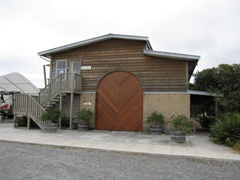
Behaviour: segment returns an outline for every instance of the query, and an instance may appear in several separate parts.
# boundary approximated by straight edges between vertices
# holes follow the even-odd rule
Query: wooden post
[[[16,118],[17,114],[14,114],[14,127],[16,127]]]
[[[62,111],[62,79],[63,79],[61,75],[60,84],[60,100],[59,109],[61,112],[61,116],[59,118],[59,129],[61,129],[61,125]]]
[[[30,118],[28,114],[27,125],[27,129],[30,129]]]
[[[47,86],[46,73],[46,68],[44,64],[43,67],[44,78],[45,88]]]
[[[74,95],[72,90],[71,94],[70,107],[70,126],[69,127],[71,131],[72,129],[72,118],[73,104],[73,97]]]
[[[188,61],[186,61],[186,88],[188,91],[189,87],[189,74]]]

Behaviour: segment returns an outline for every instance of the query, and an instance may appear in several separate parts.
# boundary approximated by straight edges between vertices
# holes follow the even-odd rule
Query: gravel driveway
[[[166,179],[170,180],[176,179],[180,180],[197,179],[207,180],[205,179],[218,180],[222,179],[233,180],[239,180],[240,174],[240,162],[203,159],[185,158],[169,156],[138,154],[105,151],[84,149],[45,146],[25,144],[5,142],[0,142],[0,180],[26,180],[30,179],[33,180],[42,179],[46,180],[53,179],[63,180],[74,179],[89,179],[100,179],[104,180],[111,179],[135,179],[139,180],[144,179]]]

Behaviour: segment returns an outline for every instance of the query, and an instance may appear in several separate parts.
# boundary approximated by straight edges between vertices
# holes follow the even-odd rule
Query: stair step
[[[48,104],[44,107],[49,108],[54,106],[52,104]]]
[[[58,103],[56,102],[51,102],[53,101],[49,102],[49,105],[56,105]]]
[[[60,95],[56,95],[58,96],[54,97],[54,99],[60,99]],[[66,97],[66,94],[62,94],[62,97]]]
[[[68,95],[66,93],[62,93],[63,98],[64,97]],[[60,95],[59,95],[56,97],[60,98]]]
[[[53,102],[59,102],[61,100],[59,98],[55,98],[49,101]]]
[[[54,105],[59,104],[57,103],[59,102],[51,101],[49,102],[44,106],[49,105]]]

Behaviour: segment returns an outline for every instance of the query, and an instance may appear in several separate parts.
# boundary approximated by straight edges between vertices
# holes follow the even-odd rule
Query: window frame
[[[60,60],[56,60],[55,71],[55,78],[59,76],[60,74],[64,74],[62,73],[57,74],[59,73],[57,73],[59,69],[60,70],[64,70],[66,74],[67,72],[67,68],[68,70],[67,63],[67,59],[58,59]],[[59,68],[57,68],[58,62],[63,62],[61,61],[65,61],[66,67],[64,68],[57,69]]]
[[[72,60],[70,65],[70,69],[71,73],[74,73],[73,69],[74,65],[74,62],[79,62],[80,63],[79,70],[79,74],[81,74],[81,59],[79,60]],[[78,74],[77,72],[76,74]]]

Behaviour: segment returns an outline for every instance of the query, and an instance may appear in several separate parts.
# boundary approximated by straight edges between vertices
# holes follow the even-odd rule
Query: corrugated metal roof
[[[192,95],[196,95],[209,96],[215,96],[222,97],[224,96],[220,94],[220,95],[215,93],[211,93],[204,91],[198,91],[192,90],[188,90],[187,93]]]
[[[109,34],[105,35],[89,39],[82,41],[81,41],[66,45],[51,49],[43,51],[38,53],[39,56],[43,56],[46,57],[53,53],[55,53],[71,49],[78,47],[83,46],[94,43],[114,38],[121,39],[133,40],[146,41],[148,48],[148,49],[152,50],[152,48],[150,42],[148,41],[148,37],[140,36],[126,35],[112,34]]]
[[[200,58],[200,56],[196,55],[183,54],[177,53],[168,52],[158,51],[148,50],[144,50],[143,52],[145,55],[158,57],[169,58],[174,59],[185,60],[197,62]]]
[[[13,73],[8,74],[1,76],[0,77],[0,91],[4,91],[8,92],[12,91],[19,92],[32,95],[38,95],[39,89],[26,78],[21,74],[17,72],[15,72]]]

